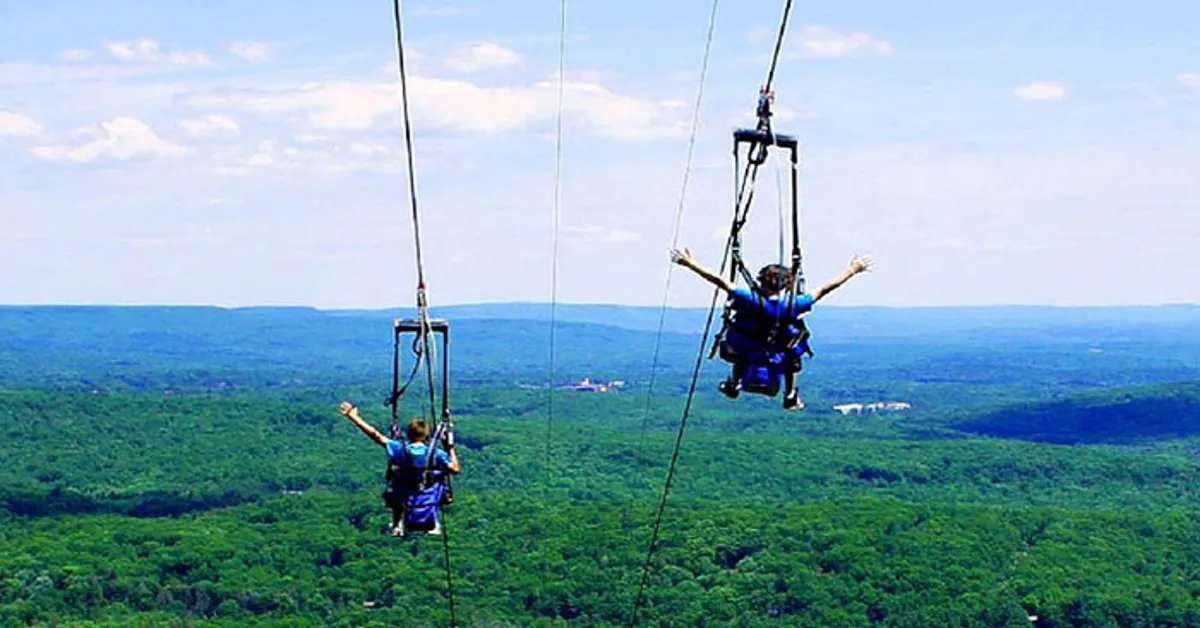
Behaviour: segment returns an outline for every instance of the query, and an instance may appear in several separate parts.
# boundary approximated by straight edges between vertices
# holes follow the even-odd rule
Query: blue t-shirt
[[[389,460],[396,465],[405,465],[406,459],[410,460],[413,467],[420,468],[425,466],[429,450],[427,443],[410,443],[405,448],[405,442],[389,439],[387,443],[386,449]],[[451,463],[451,459],[448,453],[439,449],[436,453],[434,468],[448,469]]]
[[[810,311],[815,303],[814,295],[802,292],[791,299],[790,310],[787,298],[769,299],[747,287],[737,287],[732,294],[732,307],[748,325],[741,330],[746,333],[765,336],[777,320],[788,326],[789,333],[799,333],[794,323],[799,316]]]

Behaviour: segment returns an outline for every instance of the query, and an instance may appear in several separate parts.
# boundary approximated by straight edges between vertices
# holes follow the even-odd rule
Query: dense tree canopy
[[[697,404],[648,579],[641,626],[1026,626],[1051,627],[1200,626],[1200,439],[1196,385],[1165,383],[1187,372],[1194,345],[1162,338],[1101,369],[1060,335],[1038,346],[1030,328],[1004,332],[1027,340],[1002,350],[976,343],[969,332],[947,322],[951,334],[929,339],[909,330],[892,338],[906,353],[876,360],[848,344],[829,365],[805,374],[812,409],[801,414],[780,412],[775,399],[725,400],[706,388]],[[358,399],[368,420],[383,425],[388,343],[357,343],[360,314],[321,323],[293,312],[259,311],[251,324],[193,345],[187,329],[213,331],[222,311],[190,310],[167,331],[143,325],[145,314],[118,308],[99,317],[110,331],[42,331],[32,318],[0,350],[0,584],[0,625],[48,624],[86,626],[238,625],[443,626],[449,622],[442,538],[389,538],[380,499],[383,453],[335,411],[341,397]],[[453,391],[464,469],[447,521],[458,616],[463,626],[609,626],[629,623],[681,406],[678,373],[668,368],[650,404],[638,384],[609,395],[556,390],[553,423],[546,414],[547,388],[521,388],[541,367],[502,348],[540,328],[526,320],[480,349]],[[641,348],[620,329],[582,326],[567,368],[635,372]],[[830,403],[887,399],[912,400],[911,411],[842,416]],[[303,340],[311,334],[352,344],[322,356]],[[418,393],[403,406],[404,416],[421,412]],[[1042,362],[1026,371],[1011,367],[1032,355]],[[1085,345],[1095,341],[1081,322],[1075,332]],[[111,361],[124,337],[127,363]],[[289,341],[273,348],[264,332]]]

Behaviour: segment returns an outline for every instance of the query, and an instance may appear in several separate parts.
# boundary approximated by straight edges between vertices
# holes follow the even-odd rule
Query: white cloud
[[[62,59],[69,62],[79,62],[87,60],[93,56],[91,51],[84,49],[75,48],[62,51],[59,56]]]
[[[1186,87],[1200,88],[1200,73],[1181,73],[1176,77],[1179,84]]]
[[[189,99],[192,106],[207,108],[223,108],[238,109],[260,114],[303,113],[313,126],[324,129],[347,130],[364,130],[374,126],[377,118],[399,110],[397,91],[392,85],[348,82],[331,82],[264,90],[201,94]],[[414,83],[420,81],[413,76]]]
[[[444,65],[449,69],[460,72],[472,72],[480,70],[513,66],[522,62],[522,58],[517,52],[495,43],[489,42],[484,42],[471,47],[459,50],[452,54],[444,61]]]
[[[579,81],[573,82],[567,81],[564,85],[564,107],[569,114],[573,112],[582,117],[602,134],[616,139],[641,140],[683,137],[687,127],[682,114],[687,105],[680,101],[655,101],[618,95],[597,84]],[[549,103],[557,85],[553,81],[537,85],[543,92],[540,96]]]
[[[271,55],[271,45],[264,42],[235,42],[229,45],[229,52],[234,55],[252,63],[262,62],[268,60]]]
[[[240,135],[240,128],[234,120],[228,117],[219,115],[207,115],[182,121],[180,125],[186,132],[195,137],[218,135],[226,134],[231,135]]]
[[[354,143],[349,146],[349,152],[354,155],[363,157],[382,156],[386,156],[393,153],[393,149],[386,145],[374,143]]]
[[[0,137],[5,136],[32,136],[40,134],[42,129],[41,125],[33,119],[23,115],[1,110],[0,111]]]
[[[148,38],[142,38],[137,40],[127,41],[117,41],[105,42],[104,46],[110,55],[116,59],[125,62],[157,63],[180,66],[210,66],[211,60],[206,53],[195,51],[177,51],[167,52],[162,50],[156,40]]]
[[[214,169],[215,174],[230,176],[244,176],[250,174],[251,170],[250,168],[237,166],[219,166]]]
[[[159,157],[163,158],[178,157],[191,152],[190,148],[170,143],[162,139],[145,123],[135,118],[127,117],[117,117],[110,121],[102,123],[97,128],[81,130],[80,134],[89,139],[81,144],[73,145],[54,145],[34,147],[31,152],[36,156],[47,160],[86,163],[106,158],[120,160],[127,160],[140,157]]]
[[[893,47],[890,42],[876,38],[864,32],[843,32],[824,26],[808,26],[803,29],[800,39],[801,52],[806,56],[825,57],[838,57],[861,53],[872,53],[886,55],[893,53]]]
[[[310,145],[289,146],[267,139],[256,144],[252,149],[234,148],[216,153],[216,174],[242,176],[259,173],[281,172],[330,173],[363,172],[392,172],[399,169],[401,163],[393,157],[398,153],[387,145],[368,143],[352,143],[348,145],[330,144],[317,147]]]
[[[252,156],[247,162],[247,166],[258,167],[264,167],[276,165],[275,157],[271,153],[265,152],[259,152]]]
[[[1059,83],[1043,81],[1020,86],[1013,89],[1013,94],[1019,99],[1023,101],[1061,101],[1066,97],[1067,93],[1066,87]]]
[[[15,86],[21,88],[28,88],[34,85],[73,83],[77,84],[88,83],[92,84],[122,80],[126,78],[150,74],[169,68],[144,64],[40,64],[21,61],[6,62],[0,60],[0,86],[4,87]],[[145,87],[144,83],[135,87]]]
[[[524,128],[534,123],[553,120],[556,112],[558,82],[544,81],[528,87],[480,86],[466,81],[412,76],[410,82],[413,112],[418,123],[464,132],[492,133]],[[333,130],[366,130],[384,121],[393,125],[398,122],[400,105],[397,87],[393,83],[331,82],[264,90],[198,94],[188,100],[192,106],[208,109],[238,109],[266,115],[299,114],[315,128]],[[649,139],[681,137],[686,131],[684,103],[643,99],[615,94],[598,84],[582,81],[564,82],[564,109],[568,116],[593,127],[602,135],[620,139]]]

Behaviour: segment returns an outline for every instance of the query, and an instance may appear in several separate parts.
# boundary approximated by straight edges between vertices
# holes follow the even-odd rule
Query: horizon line
[[[55,303],[0,303],[0,309],[39,308],[178,308],[236,310],[263,309],[286,309],[309,310],[324,312],[381,312],[416,309],[416,305],[370,306],[322,306],[307,304],[261,304],[239,305],[208,303],[146,303],[90,302],[80,303],[59,302]],[[1062,310],[1107,309],[1200,308],[1200,303],[1178,302],[1157,303],[1101,304],[997,303],[942,305],[892,305],[878,304],[822,305],[821,309],[851,310],[856,309],[923,310],[1012,309],[1058,309]],[[708,307],[696,305],[647,305],[599,302],[500,301],[482,301],[478,302],[461,302],[431,305],[429,310],[436,310],[441,308],[538,306],[616,308],[651,310],[687,310],[706,311]]]

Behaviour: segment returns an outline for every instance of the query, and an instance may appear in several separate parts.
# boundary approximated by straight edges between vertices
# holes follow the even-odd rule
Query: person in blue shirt
[[[855,256],[845,271],[812,293],[795,294],[790,304],[781,299],[794,280],[790,270],[778,264],[764,265],[757,277],[761,293],[746,287],[737,287],[732,282],[698,263],[687,248],[671,251],[672,262],[687,268],[729,295],[735,318],[726,335],[727,346],[736,347],[731,378],[720,385],[721,391],[729,397],[738,397],[740,383],[750,364],[760,364],[777,360],[782,361],[785,385],[783,406],[788,409],[802,409],[804,405],[796,386],[796,376],[800,369],[800,357],[807,349],[800,335],[799,319],[819,301],[857,275],[870,270],[873,263],[869,256]],[[772,338],[783,339],[787,346],[771,342]]]
[[[429,485],[424,482],[427,458],[430,452],[428,423],[421,419],[414,419],[406,427],[407,442],[391,439],[361,418],[358,408],[348,401],[343,401],[339,410],[373,441],[385,448],[389,460],[387,486],[383,496],[392,512],[392,536],[404,536],[406,521],[431,524],[429,534],[441,534],[441,526],[437,514],[446,488],[445,473],[458,474],[461,468],[454,445],[452,433],[447,432],[440,448],[434,448],[434,462],[427,468],[436,481]]]

